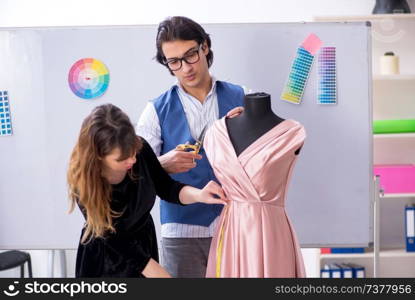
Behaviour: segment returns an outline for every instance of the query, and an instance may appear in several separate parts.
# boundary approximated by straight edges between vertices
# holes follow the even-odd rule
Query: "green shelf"
[[[399,120],[374,120],[373,123],[373,132],[374,134],[401,133],[406,133],[415,132],[415,119],[401,119]]]

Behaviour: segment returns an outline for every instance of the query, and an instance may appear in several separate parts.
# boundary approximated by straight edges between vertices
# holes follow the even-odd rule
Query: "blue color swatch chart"
[[[313,61],[314,57],[313,55],[302,47],[297,48],[297,54],[295,58],[287,81],[284,89],[281,96],[281,99],[292,103],[298,104],[301,102],[306,83],[308,78]]]
[[[0,91],[0,136],[7,136],[12,135],[12,126],[11,121],[10,110],[8,92],[6,91]]]
[[[318,59],[319,68],[318,73],[319,77],[318,94],[318,104],[337,104],[336,78],[336,47],[322,47],[319,54]]]

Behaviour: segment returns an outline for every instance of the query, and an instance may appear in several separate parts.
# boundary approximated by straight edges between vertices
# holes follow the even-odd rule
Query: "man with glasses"
[[[200,154],[176,150],[176,146],[188,142],[193,144],[205,127],[211,125],[215,120],[238,110],[243,105],[244,90],[239,86],[215,79],[208,71],[213,61],[210,37],[199,24],[185,17],[170,17],[159,24],[156,40],[157,53],[156,58],[158,62],[166,66],[170,73],[177,78],[177,83],[167,91],[147,105],[137,124],[137,133],[148,141],[157,155],[162,166],[174,179],[196,187],[202,187],[215,177],[202,147]],[[210,245],[222,206],[216,205],[194,204],[185,207],[160,200],[161,222],[161,244],[162,264],[173,277],[191,278],[204,277]]]

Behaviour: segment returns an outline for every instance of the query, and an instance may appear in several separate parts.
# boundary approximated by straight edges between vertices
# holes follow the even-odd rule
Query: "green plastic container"
[[[411,132],[415,132],[415,119],[401,119],[399,120],[374,120],[373,123],[373,133],[378,134],[407,133]]]

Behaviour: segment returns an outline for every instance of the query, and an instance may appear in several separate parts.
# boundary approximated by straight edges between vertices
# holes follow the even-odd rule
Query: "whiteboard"
[[[83,219],[78,210],[69,216],[66,175],[69,156],[77,138],[82,120],[97,105],[112,103],[124,110],[135,124],[148,100],[155,98],[175,83],[175,78],[154,60],[156,26],[105,26],[101,27],[19,28],[0,28],[0,91],[8,90],[12,116],[13,136],[0,136],[0,249],[72,249],[77,247]],[[284,118],[295,119],[305,126],[307,138],[294,171],[287,199],[287,210],[302,247],[327,246],[365,246],[372,241],[371,206],[373,196],[372,179],[372,146],[371,71],[370,26],[365,23],[277,23],[273,24],[208,24],[203,26],[212,38],[214,61],[211,71],[216,78],[245,86],[253,91],[271,93],[274,113]],[[330,106],[317,105],[317,59],[312,67],[301,106],[279,100],[298,46],[311,33],[315,33],[328,46],[336,46],[338,104]],[[102,97],[92,100],[84,100],[73,94],[68,85],[68,72],[76,60],[90,56],[101,61],[109,68],[110,80],[108,89]],[[152,211],[159,236],[159,209],[157,204]]]

